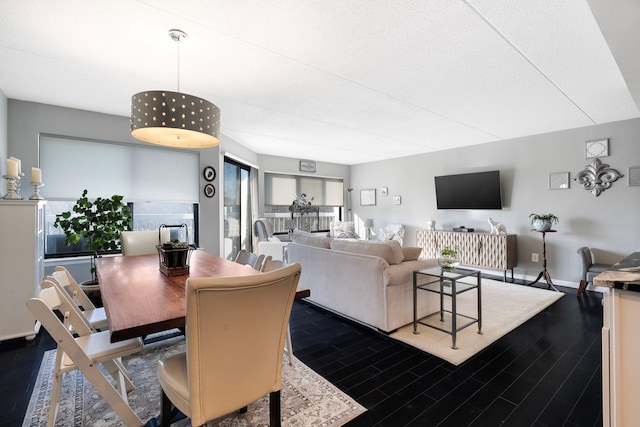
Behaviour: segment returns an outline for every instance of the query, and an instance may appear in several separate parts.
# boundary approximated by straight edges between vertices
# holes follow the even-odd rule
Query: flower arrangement
[[[293,213],[304,214],[308,213],[313,212],[312,203],[314,197],[309,198],[311,199],[306,198],[308,197],[304,192],[299,195],[294,195],[294,199],[292,203],[289,207],[289,211]]]

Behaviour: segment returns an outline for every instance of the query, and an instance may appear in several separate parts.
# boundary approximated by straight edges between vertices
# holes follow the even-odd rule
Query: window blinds
[[[295,196],[305,192],[309,198],[314,197],[313,205],[343,207],[344,194],[343,193],[343,180],[334,178],[325,178],[269,173],[264,174],[265,186],[265,205],[286,206],[291,204]]]
[[[186,152],[177,150],[61,137],[45,135],[40,135],[39,162],[45,185],[41,192],[47,199],[68,200],[75,200],[81,196],[83,190],[87,189],[89,198],[110,197],[116,194],[124,196],[127,202],[156,201],[197,203],[199,195],[199,154],[195,152]]]

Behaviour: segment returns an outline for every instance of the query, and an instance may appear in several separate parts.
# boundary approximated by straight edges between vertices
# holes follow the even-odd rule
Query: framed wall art
[[[569,172],[553,172],[549,173],[549,177],[548,188],[553,190],[562,189],[569,189]]]
[[[309,161],[301,160],[299,164],[299,168],[301,172],[316,172],[316,163],[312,161]]]
[[[628,176],[629,182],[628,180],[628,185],[631,186],[640,186],[640,166],[632,166],[634,167],[629,167]]]
[[[375,206],[376,204],[376,190],[374,189],[364,189],[360,191],[360,205],[363,206]]]
[[[603,139],[590,141],[585,142],[585,158],[590,159],[588,158],[605,157],[609,155],[608,151],[609,139]]]

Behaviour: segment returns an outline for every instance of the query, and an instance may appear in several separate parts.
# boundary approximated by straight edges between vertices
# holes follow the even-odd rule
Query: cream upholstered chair
[[[159,231],[127,231],[121,232],[122,253],[126,256],[138,255],[157,254],[157,245],[166,242],[170,240],[170,230],[167,228],[163,228]]]
[[[109,331],[94,333],[81,321],[65,302],[56,287],[50,287],[41,290],[38,298],[32,298],[25,304],[51,336],[57,344],[56,360],[48,420],[48,426],[54,426],[61,395],[61,388],[64,373],[79,369],[113,411],[129,426],[144,424],[128,404],[127,393],[134,389],[127,370],[119,359],[142,350],[143,344],[140,338],[111,343]],[[55,308],[63,313],[63,321],[54,312]],[[112,377],[113,382],[106,377],[99,365]],[[78,336],[74,338],[69,329],[70,325]]]
[[[210,420],[243,408],[266,395],[270,394],[270,426],[280,426],[280,396],[282,369],[282,360],[286,330],[301,271],[301,265],[296,263],[272,272],[242,277],[188,278],[186,284],[186,352],[160,361],[157,372],[162,391],[161,426],[169,426],[171,418],[171,404],[191,419],[192,425],[199,426]]]
[[[43,282],[50,282],[58,287],[59,290],[64,290],[66,295],[74,302],[77,309],[81,311],[82,316],[86,319],[87,323],[95,330],[104,330],[109,329],[109,324],[104,307],[96,307],[80,286],[75,279],[65,267],[60,266],[56,266],[52,274],[44,278]]]
[[[589,283],[593,283],[593,278],[602,272],[612,267],[613,266],[608,264],[594,263],[591,251],[588,247],[581,247],[577,251],[581,258],[581,264],[582,268],[581,273],[581,278],[577,294],[578,297],[585,291],[586,287]]]

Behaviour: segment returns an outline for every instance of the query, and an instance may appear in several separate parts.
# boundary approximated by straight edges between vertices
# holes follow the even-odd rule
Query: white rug
[[[482,279],[481,283],[482,293],[482,335],[478,334],[478,325],[474,324],[457,333],[457,350],[452,349],[452,338],[450,334],[419,324],[418,329],[419,334],[413,334],[413,324],[407,325],[389,336],[406,343],[443,359],[454,365],[459,365],[498,339],[514,329],[552,304],[564,295],[563,293],[486,279]],[[457,312],[473,317],[477,317],[477,290],[472,290],[457,296]],[[445,297],[445,307],[450,309],[450,298]],[[450,327],[450,322],[444,322],[445,328]],[[439,298],[434,292],[433,297]]]
[[[367,410],[301,362],[295,359],[294,366],[290,366],[285,352],[281,396],[282,425],[292,427],[313,426],[341,426]],[[129,396],[129,404],[144,422],[160,414],[160,388],[156,376],[156,360],[184,351],[184,337],[177,337],[144,346],[143,352],[126,358],[125,363],[136,388]],[[76,426],[107,427],[124,425],[78,370],[65,374],[62,390],[62,399],[55,426]],[[26,415],[22,426],[46,426],[55,358],[55,349],[45,353]],[[246,414],[234,413],[205,424],[209,426],[269,426],[269,400],[267,396],[259,401],[249,405]],[[173,424],[173,427],[185,427],[190,425],[188,418]]]

